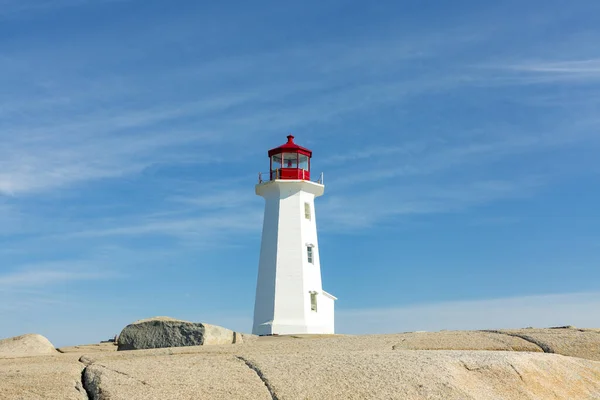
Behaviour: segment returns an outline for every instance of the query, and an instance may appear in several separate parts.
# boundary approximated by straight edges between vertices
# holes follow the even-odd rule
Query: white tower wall
[[[324,185],[302,180],[275,180],[256,185],[256,193],[265,198],[265,208],[254,314],[253,333],[259,335],[313,333],[334,333],[334,302],[335,298],[322,290],[320,264],[314,199],[324,193]],[[312,264],[309,260],[307,246],[312,247]],[[312,309],[312,296],[316,296],[316,311]],[[305,203],[310,209],[310,218],[306,218]]]

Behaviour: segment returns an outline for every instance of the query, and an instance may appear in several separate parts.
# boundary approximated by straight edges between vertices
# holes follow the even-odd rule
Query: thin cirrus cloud
[[[194,208],[206,210],[236,208],[247,206],[257,202],[253,201],[254,197],[251,191],[245,187],[240,189],[220,188],[215,188],[212,190],[208,190],[201,195],[191,196],[173,196],[170,200],[174,202],[186,205]]]
[[[26,137],[27,141],[9,141],[0,155],[4,172],[0,176],[0,192],[11,195],[52,189],[89,180],[120,177],[137,173],[153,163],[166,161],[176,163],[183,159],[194,160],[193,156],[180,151],[186,143],[204,143],[216,140],[231,141],[244,132],[255,132],[268,125],[271,130],[331,120],[345,114],[387,103],[394,103],[430,90],[450,90],[457,85],[467,84],[454,75],[443,75],[437,79],[427,76],[420,79],[400,79],[396,82],[375,82],[331,91],[321,91],[327,87],[323,80],[312,82],[313,91],[320,87],[320,92],[304,93],[310,95],[303,103],[290,106],[259,104],[259,108],[245,111],[242,106],[258,99],[258,87],[216,99],[208,96],[201,101],[186,102],[175,107],[148,109],[124,109],[117,113],[89,112],[69,117],[69,122],[57,120],[39,129],[39,122],[19,121],[5,128],[14,137]],[[364,69],[364,49],[394,55],[393,60],[382,66],[393,72],[393,64],[400,59],[409,59],[423,56],[409,48],[398,50],[397,42],[373,48],[368,46],[347,48],[335,45],[337,52],[319,68],[337,72],[341,69]],[[140,135],[122,134],[123,130],[142,128],[195,115],[200,115],[212,119],[219,118],[224,110],[229,110],[227,120],[215,122],[210,130],[205,132],[184,132],[173,130]],[[258,70],[272,58],[289,59],[278,54],[259,55],[241,64]],[[490,145],[496,153],[513,144],[500,143],[478,144],[475,153],[489,152]],[[280,98],[288,98],[311,87],[299,85],[280,92]],[[424,167],[405,166],[401,170],[387,169],[388,174],[401,174],[422,171]],[[304,59],[306,48],[284,51],[300,60]],[[433,162],[427,164],[426,168],[442,168],[434,165],[449,157],[435,157]],[[243,68],[237,67],[229,71],[233,76],[242,74]],[[56,137],[60,133],[61,143],[41,138]],[[209,69],[195,71],[199,76],[208,73]],[[80,135],[88,136],[88,141],[83,144]],[[378,154],[393,153],[389,147]],[[97,148],[107,148],[110,152],[97,152]],[[219,61],[223,64],[234,65],[240,64]],[[306,77],[317,78],[314,72]],[[77,97],[68,102],[77,104]],[[394,48],[395,52],[389,52],[387,48]],[[13,110],[16,115],[22,110]],[[461,154],[454,157],[464,159]]]
[[[85,262],[80,263],[68,262],[64,263],[45,263],[38,265],[23,266],[13,271],[4,273],[0,275],[0,287],[6,290],[18,288],[43,287],[67,282],[89,280],[107,279],[115,275],[100,268],[96,265],[91,265]]]
[[[491,86],[508,85],[551,84],[557,83],[568,84],[578,84],[595,83],[600,80],[600,59],[596,58],[588,59],[556,60],[540,60],[534,61],[526,60],[513,62],[504,64],[500,63],[492,65],[483,65],[483,69],[494,71],[489,81],[480,83],[483,85],[489,84]],[[476,69],[481,71],[480,67]]]
[[[600,76],[600,59],[589,59],[587,60],[575,60],[551,62],[533,62],[513,65],[507,68],[519,71],[525,71],[545,73],[567,74],[576,75],[581,75],[585,76],[590,74],[596,76]]]
[[[529,132],[519,128],[491,129],[484,138],[467,138],[460,145],[443,139],[421,140],[409,142],[401,146],[376,146],[347,152],[340,156],[333,156],[325,165],[337,164],[346,166],[349,160],[354,162],[377,158],[380,165],[376,170],[363,171],[359,170],[351,174],[341,174],[333,180],[339,185],[350,185],[360,182],[369,182],[400,177],[422,176],[438,174],[461,167],[484,165],[492,163],[514,155],[533,154],[558,148],[567,145],[580,145],[596,142],[598,138],[594,131],[600,126],[597,119],[589,118],[577,122],[558,126],[548,131],[540,132],[535,131]]]
[[[95,3],[109,3],[129,1],[131,0],[46,0],[2,0],[0,3],[0,17],[6,18],[17,17],[27,14],[68,7],[75,7],[89,5]]]
[[[180,161],[185,154],[177,150],[186,145],[213,141],[201,132],[177,131],[170,130],[121,135],[110,133],[110,127],[103,131],[90,120],[89,125],[96,135],[90,135],[90,130],[82,130],[89,136],[79,135],[79,129],[74,129],[72,134],[60,124],[32,133],[12,132],[14,136],[9,137],[0,151],[0,165],[2,169],[0,176],[0,193],[12,195],[50,190],[86,181],[134,174],[155,163],[168,162],[176,159]],[[193,160],[198,163],[218,160],[205,154],[196,155]],[[135,115],[136,124],[140,124],[140,115]],[[62,131],[60,136],[52,133]],[[119,132],[119,126],[112,128]]]
[[[318,210],[323,216],[325,226],[329,229],[349,232],[374,226],[393,217],[409,216],[458,212],[492,202],[503,200],[522,199],[534,195],[544,183],[544,178],[536,176],[512,181],[492,180],[455,184],[391,186],[386,189],[378,189],[366,194],[347,197],[335,195],[323,201]]]
[[[85,282],[94,283],[101,281],[111,281],[120,277],[120,275],[99,265],[85,261],[64,261],[62,262],[50,262],[21,266],[8,272],[0,273],[0,313],[14,314],[25,311],[39,312],[47,307],[59,307],[63,308],[72,306],[73,301],[69,299],[69,291],[64,289],[58,292],[54,289],[58,287],[67,287],[74,284],[80,285]],[[17,327],[9,326],[4,329],[14,329]],[[7,334],[3,331],[0,336]]]
[[[437,185],[427,185],[393,186],[372,191],[366,194],[347,197],[340,193],[331,194],[319,201],[318,205],[321,225],[325,230],[345,232],[362,231],[392,217],[396,217],[458,212],[492,202],[527,198],[535,194],[546,183],[543,177],[533,176],[513,181],[494,180]],[[61,240],[127,236],[131,237],[152,235],[169,236],[181,239],[203,238],[204,245],[226,245],[224,239],[237,240],[241,237],[260,232],[263,204],[249,191],[225,191],[189,198],[176,199],[175,204],[184,204],[186,209],[173,208],[162,216],[144,215],[115,220],[109,225],[100,221],[92,228],[79,230],[75,227],[69,232],[59,233],[56,238]],[[381,208],[382,201],[386,206]]]
[[[257,231],[261,228],[262,210],[261,203],[246,186],[245,181],[240,182],[228,180],[222,180],[212,184],[206,184],[194,189],[184,189],[185,195],[176,195],[168,197],[162,209],[157,212],[131,214],[122,218],[115,219],[92,221],[93,228],[79,229],[75,226],[68,231],[54,236],[61,239],[127,236],[131,237],[153,235],[174,237],[183,240],[195,240],[194,247],[199,245],[198,239],[202,239],[202,246],[218,246],[226,244],[222,239],[240,237]],[[238,188],[241,182],[245,189]],[[89,220],[85,225],[90,225]]]
[[[199,217],[178,217],[153,221],[147,221],[139,223],[121,223],[116,226],[107,228],[100,228],[92,230],[75,231],[65,237],[92,237],[125,236],[162,235],[181,237],[187,237],[191,236],[216,239],[228,236],[233,232],[239,233],[255,232],[260,225],[261,214],[257,210],[252,213],[242,212],[217,215],[210,215]]]
[[[126,110],[117,115],[99,115],[95,117],[88,115],[80,121],[58,122],[47,124],[42,128],[17,123],[5,129],[6,141],[0,152],[1,163],[3,171],[0,175],[0,192],[12,195],[56,188],[70,184],[108,177],[117,177],[136,173],[152,163],[161,162],[179,163],[184,159],[199,162],[207,154],[195,152],[193,157],[186,155],[186,144],[196,145],[232,141],[245,132],[253,132],[270,120],[269,126],[283,126],[295,119],[300,122],[299,114],[303,114],[302,122],[326,118],[326,114],[317,112],[316,105],[293,111],[279,110],[278,117],[279,123],[274,121],[269,108],[247,115],[233,115],[224,123],[220,123],[207,132],[166,128],[162,131],[152,128],[152,132],[143,131],[144,127],[191,114],[202,115],[202,108],[197,102],[173,110],[147,111]],[[216,107],[212,101],[210,105],[214,112],[238,104],[238,99],[222,102]],[[340,104],[331,108],[328,115],[350,110],[355,106]],[[133,129],[135,133],[126,132]]]

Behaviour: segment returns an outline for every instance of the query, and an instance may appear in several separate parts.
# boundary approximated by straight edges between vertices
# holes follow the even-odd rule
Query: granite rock
[[[36,334],[26,334],[23,335],[0,340],[0,357],[17,357],[41,355],[54,354],[58,352],[50,341],[42,335]]]
[[[230,344],[234,343],[234,332],[228,329],[219,326],[179,320],[167,317],[155,317],[153,318],[137,321],[125,327],[118,336],[118,351],[129,350],[207,345]]]

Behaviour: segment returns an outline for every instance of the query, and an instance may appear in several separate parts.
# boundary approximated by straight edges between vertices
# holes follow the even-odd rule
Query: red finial
[[[290,134],[290,135],[287,136],[288,142],[288,143],[293,144],[294,142],[294,136]]]

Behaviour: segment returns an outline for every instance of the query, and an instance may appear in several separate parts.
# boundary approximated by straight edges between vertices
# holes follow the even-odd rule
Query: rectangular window
[[[311,311],[317,312],[317,293],[315,292],[310,292],[311,306]]]
[[[306,202],[305,204],[304,202],[304,207],[305,217],[307,220],[311,220],[311,209],[310,204]]]
[[[313,251],[313,247],[310,245],[308,245],[307,248],[307,259],[309,263],[313,264],[314,262]]]

